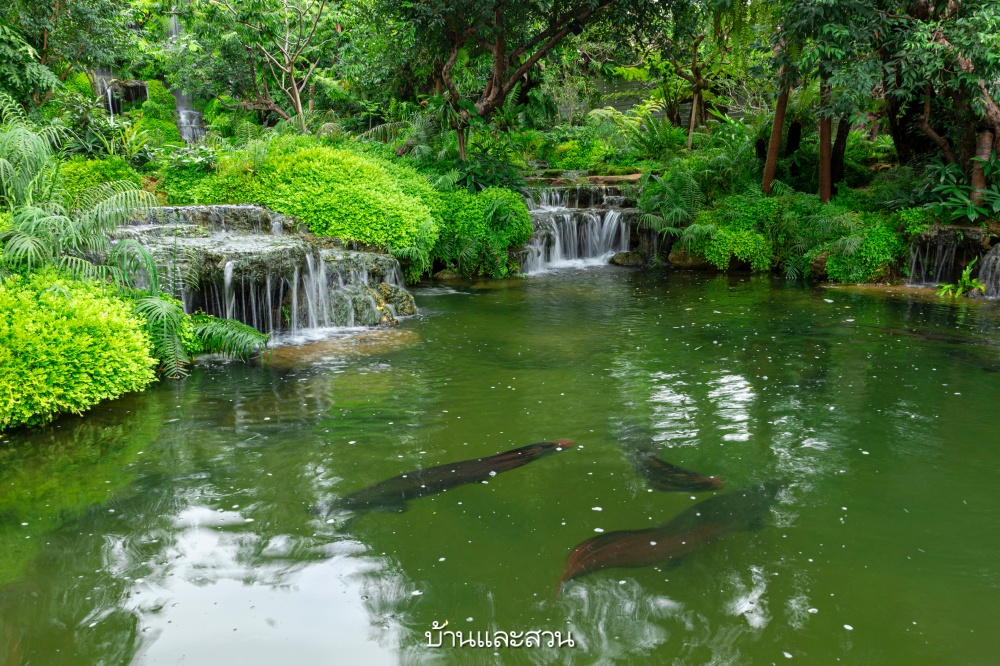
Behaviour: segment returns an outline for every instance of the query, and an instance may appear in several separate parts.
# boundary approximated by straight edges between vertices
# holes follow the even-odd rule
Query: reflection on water
[[[392,332],[326,332],[326,338],[277,347],[267,366],[205,362],[183,382],[167,382],[35,432],[7,434],[0,442],[0,664],[553,663],[747,664],[796,660],[806,663],[989,663],[1000,647],[993,625],[1000,608],[998,508],[993,490],[1000,465],[995,426],[982,407],[1000,391],[1000,316],[995,303],[947,303],[861,291],[799,288],[768,279],[644,273],[602,268],[416,292],[423,312]],[[633,467],[638,454],[725,479],[720,496],[774,478],[787,484],[760,529],[732,533],[675,562],[592,571],[556,594],[556,583],[572,548],[594,536],[666,524],[714,492],[655,492]],[[576,444],[552,460],[412,500],[403,511],[371,512],[332,524],[308,509],[406,472],[566,437]],[[572,631],[575,648],[427,648],[425,631],[446,620],[454,631]]]

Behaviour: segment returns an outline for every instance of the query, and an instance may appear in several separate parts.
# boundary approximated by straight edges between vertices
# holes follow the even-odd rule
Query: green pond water
[[[164,383],[38,431],[0,437],[0,663],[13,664],[709,664],[994,664],[1000,654],[1000,428],[1000,307],[986,302],[940,303],[922,294],[797,287],[772,279],[592,268],[513,281],[414,290],[422,311],[393,330],[276,349],[269,365],[204,362],[185,381]],[[600,570],[571,581],[555,595],[566,558],[577,544],[600,533],[660,526],[697,502],[773,479],[785,484],[758,530],[734,532],[672,564]],[[410,501],[406,511],[327,517],[309,509],[408,470],[485,456],[556,437],[574,439],[575,446],[487,480]],[[655,445],[665,461],[726,479],[720,491],[693,493],[654,492],[630,465],[629,448]],[[515,648],[427,646],[432,624],[448,622],[447,631],[570,632],[576,646]]]

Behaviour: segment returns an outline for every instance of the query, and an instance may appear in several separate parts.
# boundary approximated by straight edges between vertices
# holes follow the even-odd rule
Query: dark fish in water
[[[557,590],[567,581],[597,570],[616,567],[640,567],[676,561],[729,534],[762,528],[765,518],[781,486],[773,481],[746,490],[713,497],[690,507],[665,524],[651,529],[610,532],[587,540],[577,546],[569,556]]]
[[[517,468],[535,460],[572,446],[572,440],[561,439],[532,444],[492,456],[446,464],[429,468],[415,470],[386,480],[341,498],[334,503],[331,508],[352,511],[363,511],[377,509],[404,510],[406,501],[424,496],[441,492],[462,485],[486,480],[498,474]]]
[[[633,463],[637,471],[654,489],[666,492],[694,492],[711,490],[720,488],[723,484],[723,480],[718,477],[710,476],[706,477],[694,471],[675,466],[662,460],[654,453],[644,453],[633,456]]]

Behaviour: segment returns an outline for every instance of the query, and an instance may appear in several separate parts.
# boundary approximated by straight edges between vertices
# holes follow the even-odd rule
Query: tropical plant
[[[937,295],[940,297],[952,296],[950,297],[960,297],[964,294],[978,290],[981,292],[985,292],[985,287],[979,279],[971,277],[972,270],[978,258],[974,258],[964,269],[957,283],[939,283]]]

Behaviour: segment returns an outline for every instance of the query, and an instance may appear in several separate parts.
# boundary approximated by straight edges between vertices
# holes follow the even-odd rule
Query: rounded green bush
[[[164,179],[170,203],[224,204],[229,203],[256,203],[298,218],[316,234],[393,250],[396,255],[411,261],[410,277],[414,278],[429,267],[431,250],[436,242],[443,208],[441,196],[422,176],[412,169],[350,150],[305,144],[309,137],[286,143],[276,139],[268,144],[268,155],[251,173],[245,158],[235,157],[221,163],[216,171],[200,179],[195,187],[184,189],[170,182],[180,176],[168,169]]]
[[[81,158],[74,158],[62,164],[60,168],[60,174],[63,186],[70,198],[75,199],[79,194],[87,189],[104,183],[116,181],[129,181],[141,187],[141,179],[139,175],[125,160],[118,156],[112,156],[107,158],[90,160]]]
[[[155,79],[146,80],[148,97],[148,101],[153,103],[160,107],[164,107],[172,111],[176,111],[176,100],[173,95],[166,88],[163,82]]]
[[[102,401],[145,388],[154,378],[154,361],[150,354],[150,341],[140,320],[134,317],[126,303],[109,295],[96,283],[72,281],[47,271],[27,277],[13,276],[0,283],[0,431],[20,425],[44,424],[63,412],[80,412]]]

